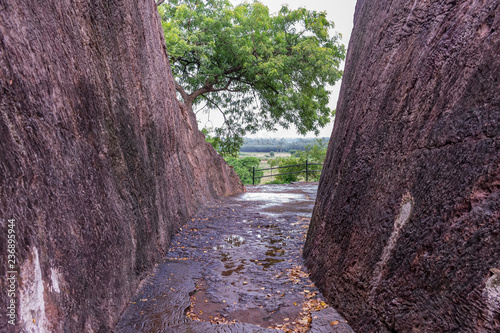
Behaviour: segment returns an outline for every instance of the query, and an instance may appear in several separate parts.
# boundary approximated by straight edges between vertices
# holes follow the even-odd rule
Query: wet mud
[[[302,251],[316,195],[317,183],[299,183],[287,185],[264,185],[247,187],[247,193],[224,198],[214,203],[204,206],[194,218],[178,232],[171,244],[168,254],[143,283],[125,311],[116,327],[115,332],[352,332],[344,319],[333,309],[327,306],[318,290],[309,279],[302,262]]]

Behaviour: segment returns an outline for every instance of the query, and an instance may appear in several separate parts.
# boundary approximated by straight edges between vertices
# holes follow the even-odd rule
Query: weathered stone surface
[[[229,325],[222,325],[214,324],[207,322],[201,322],[188,320],[190,321],[178,327],[174,327],[170,330],[162,331],[158,331],[161,333],[193,332],[214,333],[283,333],[284,331],[276,329],[263,328],[259,326],[246,323],[236,323]]]
[[[308,319],[307,313],[313,309],[320,307],[323,299],[303,270],[303,261],[300,255],[304,243],[310,216],[313,208],[317,184],[296,183],[285,185],[261,185],[249,187],[247,193],[227,197],[217,202],[203,206],[172,240],[173,246],[148,278],[144,280],[122,315],[115,328],[115,333],[166,332],[178,333],[183,332],[297,332],[306,330],[305,324],[299,322]],[[310,333],[331,332],[352,332],[345,320],[334,309],[329,308],[312,312],[312,323]],[[222,318],[227,322],[237,321],[234,325],[212,324]]]
[[[310,329],[308,333],[355,333],[352,329],[347,323],[345,319],[334,309],[330,307],[319,311],[311,313],[312,320]]]
[[[193,114],[189,114],[177,103],[159,20],[153,0],[87,1],[50,0],[46,1],[0,1],[0,241],[1,245],[0,326],[2,331],[43,332],[109,332],[141,280],[166,249],[172,236],[201,203],[216,196],[238,193],[244,190],[236,175],[204,140],[197,127]],[[16,326],[7,325],[6,305],[10,298],[7,293],[6,270],[19,270],[16,282]],[[7,268],[7,219],[15,219],[17,265],[13,269]]]
[[[335,125],[319,189],[305,250],[306,261],[314,280],[327,298],[357,332],[491,332],[500,330],[500,287],[498,283],[500,263],[500,5],[497,0],[473,1],[419,1],[399,0],[388,2],[362,0],[357,3],[354,28],[349,47]]]

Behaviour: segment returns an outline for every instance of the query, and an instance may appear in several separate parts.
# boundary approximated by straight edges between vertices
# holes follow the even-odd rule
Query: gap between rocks
[[[125,333],[136,332],[353,332],[344,318],[326,304],[320,292],[309,279],[303,263],[302,252],[317,191],[317,183],[296,183],[288,185],[264,185],[248,187],[246,193],[219,199],[216,203],[205,205],[191,221],[181,228],[172,241],[167,256],[155,268],[154,272],[143,282],[116,326],[115,332]]]

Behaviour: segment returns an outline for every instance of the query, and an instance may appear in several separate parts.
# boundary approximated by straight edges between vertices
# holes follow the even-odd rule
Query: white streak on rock
[[[379,284],[388,261],[392,256],[393,250],[396,245],[399,238],[400,233],[402,229],[410,217],[413,205],[413,201],[410,195],[408,193],[403,197],[399,214],[395,220],[393,230],[389,239],[386,245],[383,250],[380,261],[376,264],[373,275],[372,282],[372,288],[371,293],[373,294],[375,290]]]
[[[51,269],[51,274],[52,290],[55,292],[60,293],[59,282],[59,274],[57,270],[52,268]]]
[[[495,314],[496,313],[500,312],[500,269],[492,268],[490,270],[493,275],[488,279],[485,285],[483,292],[483,297],[485,298],[488,307],[487,312],[490,320],[493,322]]]
[[[49,332],[48,323],[45,314],[44,289],[42,275],[37,248],[33,247],[32,252],[31,259],[27,259],[20,268],[20,276],[22,280],[22,283],[19,290],[19,323],[21,326],[23,332],[30,333]]]

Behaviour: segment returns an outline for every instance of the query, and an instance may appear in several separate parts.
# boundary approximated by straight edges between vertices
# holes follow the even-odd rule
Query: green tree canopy
[[[333,112],[328,107],[329,93],[326,85],[333,85],[342,75],[339,66],[345,55],[345,47],[339,43],[339,34],[329,35],[334,23],[326,19],[326,12],[307,11],[304,7],[293,11],[284,5],[276,15],[270,15],[268,7],[257,1],[233,7],[228,0],[171,0],[159,6],[167,47],[176,84],[176,90],[190,111],[195,104],[204,103],[210,108],[220,110],[224,116],[225,124],[214,133],[221,138],[220,147],[224,150],[235,149],[227,142],[241,142],[241,136],[263,129],[275,130],[277,125],[287,128],[293,124],[300,134],[318,130],[328,123]]]

